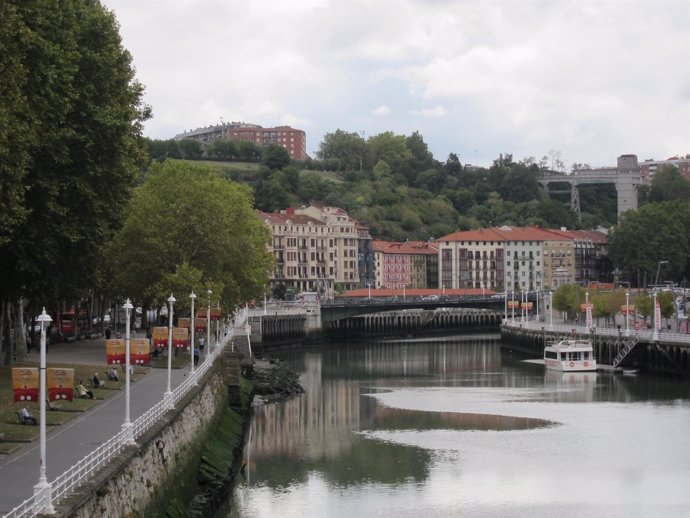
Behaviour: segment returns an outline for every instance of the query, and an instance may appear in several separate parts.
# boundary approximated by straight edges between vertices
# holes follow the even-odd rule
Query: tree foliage
[[[149,115],[149,109],[142,104],[142,87],[135,79],[129,53],[122,47],[116,20],[99,2],[64,1],[58,7],[48,2],[10,0],[0,3],[0,71],[0,197],[4,206],[0,220],[0,282],[3,300],[15,300],[20,294],[29,300],[30,312],[44,305],[52,309],[65,300],[72,301],[98,285],[96,267],[101,246],[121,224],[122,210],[130,196],[145,158],[141,135],[142,123]]]
[[[109,244],[106,251],[107,272],[117,293],[148,304],[155,302],[160,304],[171,294],[167,291],[182,279],[193,284],[177,295],[187,296],[192,288],[200,290],[197,271],[201,276],[201,287],[214,286],[221,289],[221,301],[229,307],[261,295],[267,282],[272,259],[266,251],[268,231],[252,210],[252,199],[248,188],[220,178],[210,168],[183,162],[166,162],[152,165],[142,186],[138,188],[127,211],[128,216],[123,227]]]
[[[639,272],[646,272],[648,280],[654,279],[660,261],[669,261],[663,267],[665,277],[677,278],[685,269],[690,243],[688,234],[690,227],[690,207],[687,203],[673,202],[647,204],[638,210],[624,213],[619,224],[612,231],[610,238],[610,254],[615,264],[630,278],[635,279]]]

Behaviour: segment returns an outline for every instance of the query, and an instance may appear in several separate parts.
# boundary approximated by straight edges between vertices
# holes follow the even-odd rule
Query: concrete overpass
[[[639,169],[629,169],[612,168],[608,169],[584,170],[569,174],[549,174],[541,177],[537,180],[549,193],[570,192],[570,207],[577,215],[579,220],[581,214],[578,186],[596,184],[614,184],[617,194],[617,209],[618,219],[624,211],[637,209],[638,205],[637,189],[642,184]],[[569,183],[570,187],[569,191],[558,191],[550,190],[549,186],[554,183]]]

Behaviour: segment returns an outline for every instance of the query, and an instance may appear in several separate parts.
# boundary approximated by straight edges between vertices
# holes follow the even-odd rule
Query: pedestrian
[[[199,361],[200,353],[199,349],[195,347],[194,350],[194,365],[197,366]]]
[[[202,350],[204,349],[205,344],[205,340],[203,336],[201,336],[199,340],[199,349]]]
[[[108,341],[110,339],[111,335],[111,331],[109,327],[105,329],[105,337]]]

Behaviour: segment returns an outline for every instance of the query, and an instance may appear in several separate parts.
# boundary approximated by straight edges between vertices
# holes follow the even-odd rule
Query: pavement
[[[54,479],[121,430],[125,414],[125,388],[62,425],[47,428],[45,464],[48,482]],[[39,481],[40,443],[38,438],[7,455],[0,455],[0,517],[33,495],[33,488]],[[68,343],[52,344],[46,350],[47,363],[84,364],[103,365],[106,370],[105,337]],[[132,422],[161,400],[167,388],[167,369],[152,369],[130,386],[130,418]],[[173,389],[183,381],[188,369],[173,369],[171,373],[171,388]],[[33,350],[30,354],[30,361],[39,361],[41,355]]]

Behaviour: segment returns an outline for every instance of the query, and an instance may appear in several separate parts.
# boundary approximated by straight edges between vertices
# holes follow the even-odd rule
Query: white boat
[[[576,371],[596,371],[597,367],[596,360],[594,356],[592,343],[590,340],[576,339],[566,339],[560,341],[548,343],[544,350],[544,364],[547,369],[552,370],[565,372]]]

